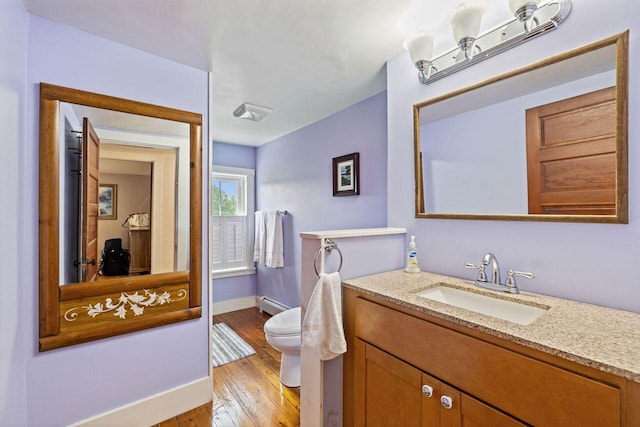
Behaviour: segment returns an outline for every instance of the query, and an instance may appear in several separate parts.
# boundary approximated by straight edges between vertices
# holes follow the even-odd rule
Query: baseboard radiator
[[[262,312],[266,312],[272,315],[274,315],[287,310],[291,308],[287,306],[266,296],[262,296],[258,298],[258,303],[257,305],[261,313]]]

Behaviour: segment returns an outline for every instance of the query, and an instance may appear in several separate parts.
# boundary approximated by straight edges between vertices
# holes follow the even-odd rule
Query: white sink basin
[[[437,286],[420,292],[415,295],[482,314],[513,322],[522,325],[528,325],[545,313],[547,309],[492,297],[462,290],[446,286]]]

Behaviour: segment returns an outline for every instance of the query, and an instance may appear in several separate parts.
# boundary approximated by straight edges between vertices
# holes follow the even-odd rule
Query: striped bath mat
[[[232,330],[224,323],[218,323],[213,325],[212,334],[212,357],[213,367],[220,366],[254,354],[256,352]]]

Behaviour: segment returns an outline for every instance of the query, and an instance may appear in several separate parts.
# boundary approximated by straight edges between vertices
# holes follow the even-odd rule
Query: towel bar
[[[324,249],[330,253],[333,249],[337,250],[340,256],[340,262],[337,271],[338,272],[340,271],[342,266],[343,260],[342,252],[334,241],[330,239],[326,239],[325,243],[319,248],[315,255],[314,260],[314,267],[316,275],[319,276],[317,265],[318,258]]]

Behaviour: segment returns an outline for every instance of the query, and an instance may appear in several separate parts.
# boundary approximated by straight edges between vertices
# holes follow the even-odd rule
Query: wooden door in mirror
[[[616,215],[616,164],[615,87],[610,87],[575,97],[531,108],[526,111],[527,145],[528,198],[529,214]]]

